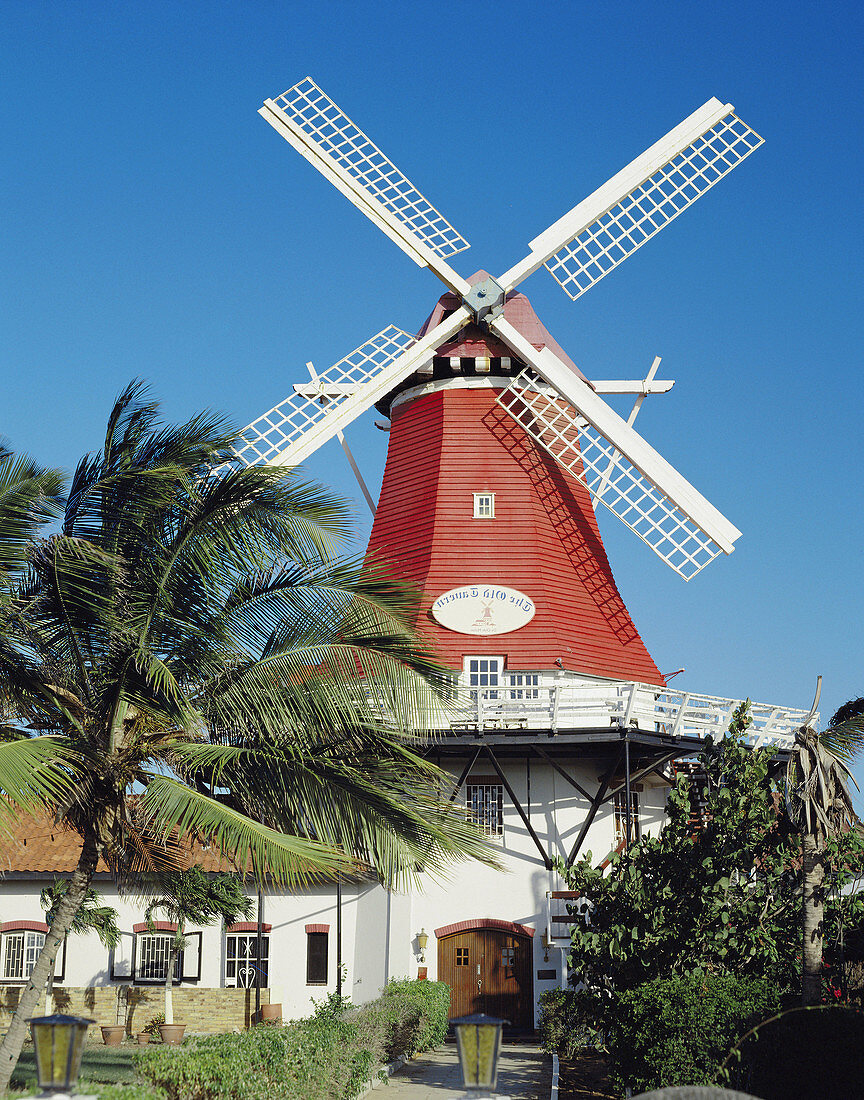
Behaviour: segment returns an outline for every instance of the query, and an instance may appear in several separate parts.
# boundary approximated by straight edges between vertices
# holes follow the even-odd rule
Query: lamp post
[[[72,1092],[79,1076],[84,1043],[88,1027],[95,1020],[59,1014],[29,1019],[34,1049],[38,1083],[42,1091],[40,1095],[55,1100],[67,1100]],[[86,1100],[80,1096],[76,1100]]]
[[[456,1034],[458,1052],[466,1096],[474,1100],[490,1100],[495,1090],[503,1027],[506,1021],[483,1014],[473,1014],[452,1021]]]

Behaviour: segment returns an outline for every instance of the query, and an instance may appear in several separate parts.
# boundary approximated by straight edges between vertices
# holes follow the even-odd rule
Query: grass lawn
[[[86,1043],[84,1051],[80,1076],[81,1080],[112,1084],[128,1084],[137,1080],[132,1058],[138,1049],[137,1045],[128,1045],[117,1047],[107,1047],[101,1044]],[[30,1046],[22,1052],[17,1066],[12,1078],[12,1087],[18,1089],[24,1088],[28,1089],[36,1087],[35,1053]]]

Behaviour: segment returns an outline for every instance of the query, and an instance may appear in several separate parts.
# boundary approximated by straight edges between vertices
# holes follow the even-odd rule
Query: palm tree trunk
[[[5,1037],[0,1045],[0,1095],[5,1095],[27,1034],[27,1019],[35,1015],[56,959],[57,953],[88,889],[98,861],[98,854],[95,834],[87,833],[78,864],[71,877],[68,891],[60,904],[41,951],[22,993]]]
[[[817,846],[816,838],[811,834],[805,833],[802,840],[803,867],[802,956],[802,1005],[821,1005],[822,989],[823,920],[824,899],[822,887],[824,875],[824,853]]]
[[[53,960],[52,960],[46,986],[45,1009],[46,1016],[52,1014],[53,989],[56,966],[56,954]]]

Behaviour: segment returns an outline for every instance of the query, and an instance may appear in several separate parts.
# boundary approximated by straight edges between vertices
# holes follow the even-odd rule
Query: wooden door
[[[533,989],[531,965],[531,942],[528,936],[491,928],[480,928],[456,933],[438,940],[438,976],[451,987],[450,1019],[477,1012],[508,1020],[513,1028],[530,1031],[533,1027]]]

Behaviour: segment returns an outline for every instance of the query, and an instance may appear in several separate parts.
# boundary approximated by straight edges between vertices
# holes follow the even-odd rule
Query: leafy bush
[[[258,1027],[240,1035],[222,1035],[189,1040],[180,1048],[142,1048],[135,1057],[140,1075],[165,1091],[168,1100],[273,1100],[352,1100],[379,1066],[403,1054],[413,1054],[438,1043],[446,1032],[450,990],[440,983],[403,981],[391,983],[377,1000],[356,1008],[333,994],[320,1004],[311,1018],[291,1022],[287,1027]]]
[[[676,1085],[714,1083],[719,1068],[734,1045],[754,1024],[777,1011],[781,996],[779,986],[762,979],[745,979],[724,975],[690,975],[649,981],[634,989],[615,995],[611,1003],[606,1032],[612,1079],[620,1089],[629,1086],[636,1092]]]
[[[570,988],[550,990],[542,993],[539,999],[540,1006],[539,1035],[542,1048],[550,1053],[557,1053],[560,1057],[568,1060],[573,1058],[580,1052],[598,1045],[596,1033],[590,1025],[596,1014],[595,1001],[585,991]]]
[[[382,1000],[405,1004],[409,1003],[419,1006],[421,1013],[420,1026],[413,1046],[404,1046],[400,1053],[412,1054],[433,1048],[443,1042],[447,1034],[449,1026],[450,988],[445,983],[428,981],[420,982],[405,979],[391,981],[382,991]]]

